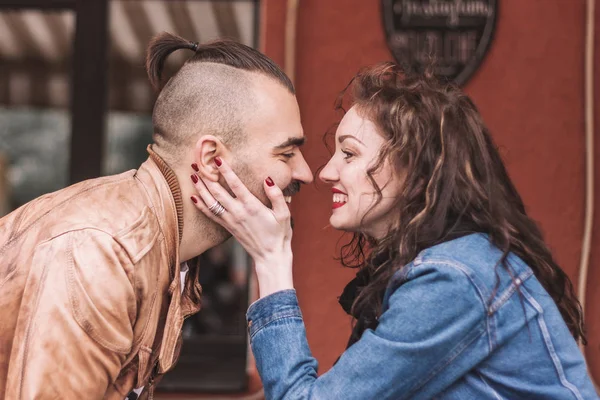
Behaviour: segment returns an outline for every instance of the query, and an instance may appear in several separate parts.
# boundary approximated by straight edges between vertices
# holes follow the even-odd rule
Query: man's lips
[[[296,181],[294,181],[284,189],[282,190],[282,194],[283,194],[286,202],[289,206],[291,203],[293,195],[294,197],[300,190],[300,183]]]

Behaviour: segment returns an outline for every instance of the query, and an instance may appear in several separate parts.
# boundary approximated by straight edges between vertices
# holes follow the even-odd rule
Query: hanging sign
[[[388,45],[396,61],[408,70],[421,72],[432,64],[434,75],[462,86],[473,74],[479,66],[487,51],[493,36],[497,12],[497,0],[382,0],[383,19]]]

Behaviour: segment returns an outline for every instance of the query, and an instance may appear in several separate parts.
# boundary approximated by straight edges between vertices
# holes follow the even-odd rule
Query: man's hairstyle
[[[183,146],[191,145],[200,134],[210,134],[220,137],[223,142],[233,147],[242,142],[245,136],[244,123],[252,109],[256,86],[252,79],[254,74],[259,74],[269,78],[281,85],[291,93],[295,94],[294,86],[285,73],[269,58],[255,49],[232,40],[222,39],[203,44],[192,42],[172,34],[163,32],[152,39],[147,49],[146,68],[150,82],[154,88],[160,92],[153,110],[154,141],[164,157],[176,159],[182,155]],[[195,53],[164,86],[162,76],[167,56],[180,49],[190,50]]]

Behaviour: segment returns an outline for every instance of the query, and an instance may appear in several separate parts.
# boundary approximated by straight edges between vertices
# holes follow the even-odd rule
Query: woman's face
[[[387,233],[394,216],[390,214],[391,209],[401,190],[401,183],[387,159],[378,170],[373,173],[373,178],[381,190],[383,198],[376,206],[372,208],[377,201],[377,192],[368,177],[367,171],[376,164],[381,147],[385,141],[371,121],[360,116],[355,105],[345,115],[337,129],[335,137],[335,153],[319,175],[321,180],[332,185],[332,214],[330,218],[331,225],[336,229],[355,232],[359,231],[375,238],[381,238]]]

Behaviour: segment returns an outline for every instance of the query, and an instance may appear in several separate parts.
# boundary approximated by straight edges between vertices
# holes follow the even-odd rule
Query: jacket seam
[[[137,252],[137,254],[130,254],[128,250],[121,243],[121,238],[125,235],[137,229],[141,224],[149,218],[144,215],[146,209],[149,210],[153,217],[155,217],[154,213],[150,207],[145,206],[140,215],[135,221],[128,226],[122,229],[114,234],[106,233],[112,236],[115,241],[120,245],[128,256],[132,264],[137,264],[150,250],[155,244],[159,237],[161,233],[160,229],[156,231],[152,238],[148,242],[146,246]]]
[[[485,329],[480,325],[472,331],[472,337],[467,336],[466,340],[463,340],[452,349],[449,356],[445,360],[432,370],[430,374],[428,375],[416,385],[413,389],[408,392],[409,397],[413,395],[444,369],[449,365],[458,357],[463,354],[464,350],[486,333],[486,329]]]
[[[416,266],[439,265],[446,266],[458,271],[467,277],[470,283],[474,288],[479,298],[479,303],[481,304],[483,313],[483,319],[480,324],[476,326],[473,331],[473,337],[463,341],[458,344],[451,350],[450,357],[436,368],[422,381],[417,384],[413,390],[408,393],[410,397],[441,371],[445,368],[462,353],[468,346],[479,338],[487,333],[490,353],[492,348],[491,338],[492,334],[489,320],[490,316],[483,296],[482,289],[475,283],[474,278],[466,266],[453,260],[443,260],[437,259],[421,260],[419,259],[417,264],[413,264]],[[414,268],[410,271],[414,273]]]
[[[0,258],[2,257],[5,251],[9,248],[24,234],[38,224],[40,220],[53,210],[50,210],[40,216],[32,223],[16,235],[11,234],[11,236],[7,242],[0,249]],[[4,279],[0,283],[0,289],[11,278],[18,269],[16,263],[12,269],[13,270],[8,271]],[[98,187],[99,186],[95,186],[75,194],[59,204],[54,208],[58,207],[69,201],[74,197]],[[17,230],[20,226],[25,210],[31,206],[29,202],[22,211],[21,211],[17,221],[14,222],[18,224]],[[68,233],[75,230],[69,230],[58,234],[41,242],[40,244],[48,242],[66,233]],[[122,180],[119,180],[115,182],[115,184]],[[88,228],[80,228],[84,230]],[[125,181],[125,178],[121,179]]]
[[[525,298],[538,312],[537,320],[548,352],[551,358],[557,374],[562,385],[567,389],[579,400],[584,400],[578,389],[573,384],[569,382],[564,372],[564,370],[555,350],[546,324],[543,315],[543,309],[539,303],[527,292],[523,292]]]
[[[41,215],[34,221],[23,230],[13,237],[8,241],[4,244],[0,250],[0,258],[7,248],[11,247],[14,242],[15,242],[23,235],[38,224],[45,216],[51,213],[54,209],[58,208],[66,203],[71,201],[75,198],[89,191],[96,189],[101,186],[112,186],[120,183],[125,180],[130,179],[130,177],[124,177],[114,181],[92,186],[76,193],[59,203]]]
[[[23,377],[25,373],[27,366],[27,359],[30,339],[31,329],[32,324],[35,322],[35,317],[39,308],[38,309],[39,301],[39,294],[42,289],[43,285],[39,284],[36,291],[35,307],[34,309],[36,310],[30,318],[27,325],[27,329],[25,342],[24,346],[23,363],[20,376],[19,377],[19,398],[23,390]],[[47,265],[45,262],[44,267],[40,281],[41,284],[45,281],[47,273]]]
[[[134,176],[134,178],[138,183],[142,187],[145,194],[146,198],[150,204],[149,208],[152,210],[152,214],[156,220],[158,226],[160,231],[161,236],[164,238],[166,237],[165,230],[161,221],[156,215],[156,211],[157,209],[154,202],[152,197],[145,185],[139,177],[137,173]],[[172,259],[176,259],[175,258],[168,246],[166,246],[167,254],[169,262],[170,263]],[[178,221],[177,216],[175,211],[175,221]],[[169,265],[169,270],[171,267]]]
[[[253,329],[257,325],[259,326],[256,328],[251,330],[250,338],[253,339],[256,335],[259,332],[274,322],[284,319],[298,319],[302,320],[301,313],[297,310],[291,310],[289,311],[284,311],[275,315],[271,317],[265,318],[259,318],[256,325],[253,320],[252,327]]]
[[[513,283],[498,297],[496,301],[489,303],[490,296],[484,299],[485,292],[475,281],[469,268],[465,265],[454,260],[438,259],[433,258],[424,261],[420,256],[415,259],[415,265],[441,265],[451,267],[465,274],[478,293],[481,302],[483,307],[486,321],[486,326],[488,337],[488,343],[489,351],[492,352],[495,348],[497,333],[495,329],[496,324],[494,318],[495,314],[517,290],[517,286]],[[533,275],[533,272],[528,268],[516,277],[523,283]]]
[[[82,316],[77,308],[73,304],[71,301],[72,297],[69,294],[70,305],[76,321],[79,326],[95,341],[107,349],[120,354],[126,354],[130,352],[132,347],[124,348],[126,347],[121,348],[111,343],[102,337],[93,326],[89,322],[83,327],[79,320],[87,321]],[[68,261],[68,269],[73,272],[75,268],[72,255],[72,237],[69,237],[68,252],[67,251]],[[70,286],[74,285],[74,279],[73,273],[67,271],[67,284]]]
[[[92,226],[86,226],[84,227],[76,228],[63,231],[39,243],[39,245],[47,243],[61,237],[72,233],[88,231],[94,231],[99,232],[106,235],[112,239],[118,246],[120,250],[124,253],[131,264],[135,264],[127,251],[123,247],[116,238],[114,234],[105,230]]]
[[[492,393],[493,393],[497,400],[504,400],[501,398],[503,397],[499,395],[496,390],[494,390],[484,378],[479,372],[475,372],[476,374],[481,380],[485,385],[488,389],[489,388]]]
[[[148,327],[150,323],[151,318],[147,318],[147,319],[146,323],[142,329],[142,333],[136,341],[134,337],[134,341],[132,347],[135,347],[144,340],[147,333],[149,332]],[[149,315],[153,315],[155,305],[158,292],[156,289],[152,295],[151,303],[149,309]]]
[[[528,279],[533,276],[533,272],[529,268],[517,276],[517,283],[512,282],[506,290],[499,296],[497,300],[492,302],[488,311],[489,331],[489,340],[490,352],[493,351],[497,342],[497,330],[495,329],[496,323],[496,314],[499,309],[506,304],[506,303],[514,294],[517,290],[517,287],[523,284]]]
[[[8,240],[7,242],[13,240],[15,232],[19,232],[21,225],[27,210],[31,207],[31,202],[29,202],[24,205],[22,210],[20,211],[15,220],[15,228],[11,230],[11,235]]]
[[[98,231],[107,235],[114,239],[111,233],[95,227],[81,227],[83,228],[70,229],[59,233],[38,243],[36,246],[37,247],[41,246],[65,235],[76,232],[90,230]],[[0,290],[4,284],[10,280],[10,279],[18,269],[16,266],[9,272],[8,272],[4,279],[0,283]],[[125,250],[125,254],[127,254],[129,260],[131,261],[131,259]],[[0,255],[1,258],[1,252]]]
[[[490,312],[494,313],[500,309],[517,290],[518,285],[519,286],[532,276],[533,276],[533,272],[529,269],[527,269],[517,276],[518,283],[512,282],[506,290],[491,304],[490,308]]]
[[[488,347],[489,345],[488,351],[491,353],[494,349],[497,342],[496,318],[497,317],[493,314],[492,313],[490,316],[489,312],[486,317],[486,327],[488,334]]]
[[[134,362],[132,361],[125,367],[121,369],[118,376],[116,380],[111,383],[112,387],[121,395],[126,396],[132,391],[122,392],[117,386],[118,377],[125,376],[131,372],[136,366]]]
[[[158,291],[160,276],[160,274],[156,274],[155,285],[155,289],[151,296],[151,300],[149,309],[148,314],[153,315],[156,299],[158,295]],[[142,328],[142,332],[136,340],[135,336],[132,346],[132,349],[136,347],[140,343],[145,340],[146,336],[148,332],[148,327],[152,318],[147,318],[146,322]],[[137,274],[134,273],[134,288],[137,292]],[[164,240],[164,236],[159,239],[158,243],[162,246]]]
[[[462,264],[455,261],[445,260],[428,260],[416,265],[422,266],[431,265],[438,265],[447,266],[457,270],[464,274],[468,279],[471,284],[475,289],[478,295],[484,314],[487,315],[489,311],[484,298],[484,294],[482,289],[474,280],[470,273],[469,268]]]

